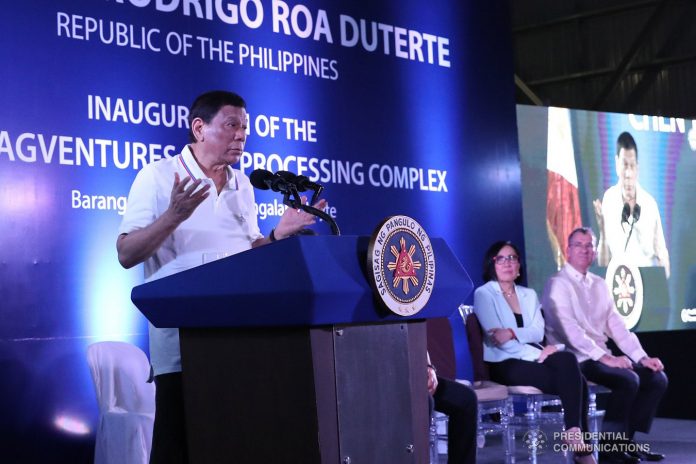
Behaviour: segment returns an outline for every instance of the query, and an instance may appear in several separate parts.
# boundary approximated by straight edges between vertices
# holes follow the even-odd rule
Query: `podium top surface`
[[[155,327],[262,327],[307,326],[395,321],[449,316],[472,291],[473,282],[443,239],[431,239],[435,256],[436,274],[434,289],[429,301],[419,313],[408,317],[399,316],[384,309],[375,297],[368,281],[367,256],[369,237],[345,236],[298,236],[282,240],[137,286],[132,291],[132,301]]]

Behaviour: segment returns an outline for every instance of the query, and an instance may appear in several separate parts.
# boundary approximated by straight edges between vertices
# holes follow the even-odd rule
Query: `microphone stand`
[[[314,189],[314,193],[311,200],[310,200],[309,204],[312,205],[316,203],[319,197],[323,190],[323,186],[319,185],[316,185],[318,186]]]
[[[627,235],[627,237],[626,244],[625,242],[624,253],[627,249],[628,243],[629,243],[634,226],[636,221],[635,218],[631,221],[628,237]]]
[[[283,198],[283,203],[288,206],[295,209],[300,209],[310,214],[320,218],[328,223],[331,229],[333,235],[340,236],[340,230],[335,220],[328,214],[323,211],[312,206],[303,204],[298,193],[297,188],[294,184],[289,183],[287,190],[285,190]],[[312,200],[319,195],[320,191],[315,193]]]

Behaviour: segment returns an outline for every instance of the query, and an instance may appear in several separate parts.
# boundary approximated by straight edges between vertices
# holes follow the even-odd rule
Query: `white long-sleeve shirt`
[[[647,356],[635,334],[629,331],[615,308],[607,286],[602,278],[590,272],[584,275],[567,263],[561,270],[550,278],[546,285],[542,299],[546,324],[546,334],[548,343],[564,343],[568,349],[574,353],[580,362],[590,359],[599,360],[604,354],[612,354],[607,345],[607,341],[610,337],[622,352],[635,362]]]

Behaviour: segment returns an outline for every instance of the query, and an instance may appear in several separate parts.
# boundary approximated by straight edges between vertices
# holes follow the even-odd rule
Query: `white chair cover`
[[[142,350],[134,345],[123,342],[108,341],[91,344],[87,350],[87,359],[95,387],[100,414],[96,436],[95,457],[94,464],[148,464],[151,446],[155,407],[155,383],[147,383],[150,367],[146,356]]]

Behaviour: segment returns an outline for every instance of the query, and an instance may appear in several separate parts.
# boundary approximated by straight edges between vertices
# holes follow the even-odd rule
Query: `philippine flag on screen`
[[[576,228],[581,226],[581,219],[578,190],[578,183],[570,120],[570,114],[569,109],[550,107],[548,118],[547,163],[548,180],[547,193],[547,230],[558,268],[566,262],[566,241],[569,234]]]

